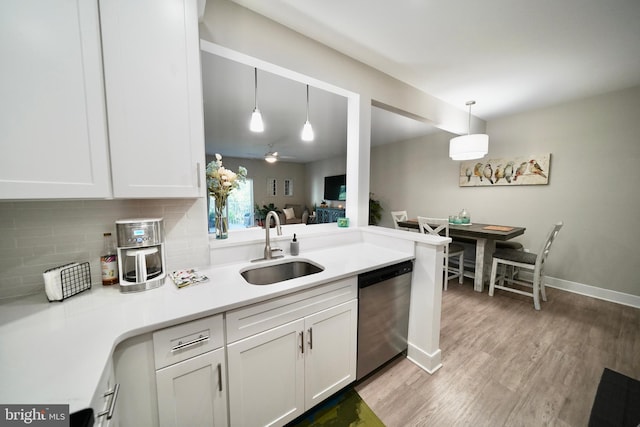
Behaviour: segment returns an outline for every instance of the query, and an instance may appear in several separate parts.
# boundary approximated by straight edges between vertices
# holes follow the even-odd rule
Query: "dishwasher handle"
[[[396,277],[405,274],[412,272],[413,268],[413,261],[407,261],[402,263],[386,267],[362,274],[358,276],[358,284],[359,288],[364,288]]]

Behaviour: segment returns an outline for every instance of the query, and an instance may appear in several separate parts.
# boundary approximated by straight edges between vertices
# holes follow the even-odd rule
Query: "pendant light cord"
[[[307,123],[309,120],[309,85],[307,85],[306,90],[307,100],[306,117]]]
[[[258,88],[257,81],[257,68],[254,68],[254,109],[257,109],[257,92]]]
[[[476,102],[472,100],[471,101],[467,101],[466,104],[469,108],[468,119],[468,135],[470,135],[471,119],[471,108]]]

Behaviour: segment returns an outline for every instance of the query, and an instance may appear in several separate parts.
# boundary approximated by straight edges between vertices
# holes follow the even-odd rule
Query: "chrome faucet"
[[[280,258],[285,255],[273,256],[273,251],[283,251],[279,248],[272,249],[270,243],[270,218],[273,217],[276,223],[276,229],[278,235],[282,235],[281,225],[278,214],[274,211],[269,211],[266,216],[265,221],[265,228],[266,232],[265,237],[264,260],[269,260],[275,258]]]

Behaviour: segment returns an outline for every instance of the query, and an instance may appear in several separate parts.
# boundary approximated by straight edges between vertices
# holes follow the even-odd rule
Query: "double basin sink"
[[[324,270],[323,266],[304,260],[292,260],[279,263],[244,269],[240,273],[247,282],[254,285],[267,285],[277,283],[296,278],[318,273]]]

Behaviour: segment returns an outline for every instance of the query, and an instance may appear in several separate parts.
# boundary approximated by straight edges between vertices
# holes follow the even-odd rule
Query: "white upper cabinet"
[[[101,24],[114,197],[122,198],[153,197],[198,197],[204,195],[204,137],[198,25],[198,9],[197,0],[100,0]]]
[[[101,56],[98,7],[96,1],[38,0],[1,0],[0,8],[0,107],[0,199],[71,198],[103,198],[111,195]]]

